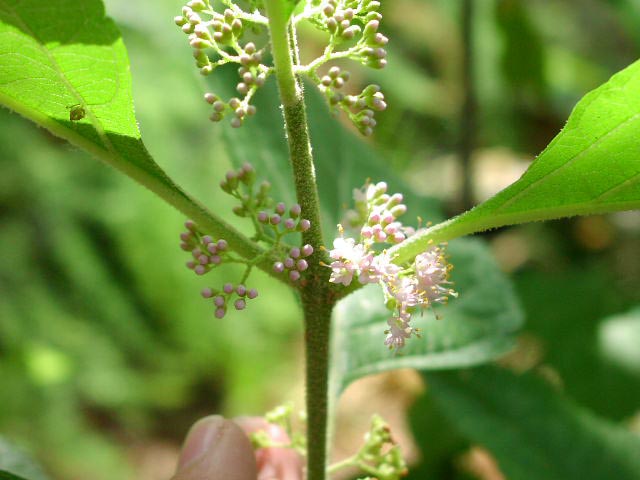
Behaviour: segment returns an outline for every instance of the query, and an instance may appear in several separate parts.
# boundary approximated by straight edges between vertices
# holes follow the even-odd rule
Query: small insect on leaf
[[[71,106],[67,107],[69,110],[69,120],[72,121],[78,121],[84,118],[86,114],[86,112],[84,108],[81,104],[76,104]]]

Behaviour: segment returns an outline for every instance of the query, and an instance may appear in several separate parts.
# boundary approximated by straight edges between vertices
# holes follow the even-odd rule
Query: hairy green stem
[[[303,242],[313,245],[314,252],[310,259],[304,285],[300,291],[304,311],[306,358],[306,395],[308,451],[307,480],[324,480],[326,476],[327,442],[330,320],[332,308],[335,303],[334,292],[329,283],[329,270],[321,265],[323,258],[319,201],[303,94],[302,84],[295,74],[294,66],[297,62],[297,49],[294,29],[290,27],[289,19],[285,11],[285,3],[281,0],[264,0],[269,19],[269,26],[275,70],[283,111],[285,127],[297,198],[302,208],[302,215],[311,221],[311,228],[303,234]]]

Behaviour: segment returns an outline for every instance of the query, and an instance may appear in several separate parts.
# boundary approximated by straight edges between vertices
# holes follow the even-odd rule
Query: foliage
[[[231,410],[257,406],[254,383],[269,393],[268,366],[252,360],[267,357],[280,366],[292,360],[273,338],[283,332],[287,341],[297,334],[295,301],[263,276],[265,294],[289,299],[274,308],[271,303],[247,326],[204,323],[205,308],[189,298],[197,283],[177,269],[179,254],[168,253],[180,217],[102,171],[96,171],[75,152],[60,149],[56,140],[3,113],[1,138],[9,153],[3,156],[0,202],[13,214],[4,217],[0,241],[10,255],[1,257],[0,346],[5,411],[0,416],[0,428],[13,431],[12,422],[53,401],[55,407],[30,420],[44,426],[40,449],[77,442],[90,459],[113,444],[94,432],[80,410],[150,433],[159,429],[155,414],[190,407],[189,419],[203,396],[208,405],[224,385]],[[178,186],[157,164],[187,184],[216,181],[229,161],[238,166],[249,158],[285,196],[292,196],[285,138],[272,134],[281,120],[275,86],[268,84],[256,99],[259,115],[241,130],[200,128],[185,111],[199,108],[184,91],[191,77],[173,72],[188,69],[171,46],[152,61],[137,57],[160,27],[120,14],[133,47],[134,82],[139,71],[149,86],[137,90],[140,99],[151,98],[139,117],[159,162],[154,161],[142,142],[134,114],[127,55],[120,35],[98,0],[83,2],[43,2],[0,0],[0,102],[142,183],[184,213],[229,238],[233,248],[247,257],[261,251],[243,236],[245,226],[232,227],[222,219],[223,201],[199,184],[192,188],[218,208],[211,213]],[[612,467],[624,478],[638,478],[637,439],[560,397],[538,380],[489,369],[426,374],[431,395],[459,434],[438,453],[440,459],[455,457],[470,440],[488,446],[505,473],[516,478],[605,478]],[[579,102],[567,124],[520,180],[469,212],[437,225],[396,250],[404,260],[416,255],[431,240],[439,241],[513,223],[635,208],[639,207],[637,117],[640,110],[640,63],[633,63]],[[424,336],[395,357],[381,345],[386,313],[367,288],[354,293],[340,303],[334,317],[332,382],[335,396],[359,376],[408,366],[424,370],[458,369],[491,360],[509,349],[523,316],[513,288],[480,241],[456,240],[449,245],[456,287],[463,295],[438,312],[444,319],[422,318]],[[533,333],[549,346],[545,354],[576,400],[617,421],[633,414],[638,368],[632,354],[620,357],[618,329],[635,332],[632,321],[602,320],[635,302],[604,282],[584,280],[604,275],[607,267],[555,278],[556,272],[514,277]],[[352,193],[368,177],[387,180],[397,189],[407,190],[401,175],[388,164],[406,165],[423,140],[413,142],[411,134],[436,142],[429,149],[449,148],[450,95],[432,95],[421,108],[418,91],[408,94],[391,81],[388,89],[389,114],[380,115],[378,153],[332,120],[316,94],[307,95],[326,243]],[[497,0],[494,10],[481,6],[477,20],[495,39],[502,35],[505,47],[500,58],[479,68],[480,98],[497,108],[525,109],[530,116],[554,114],[533,112],[535,102],[575,99],[586,78],[601,83],[608,60],[573,58],[590,63],[585,77],[568,81],[559,73],[543,75],[544,62],[559,58],[558,45],[544,44],[535,20],[547,6]],[[439,65],[430,42],[409,53],[400,52],[398,83],[412,79],[437,91],[448,80],[446,64],[440,72],[445,78],[412,76],[420,62]],[[526,137],[536,122],[504,128],[493,118],[482,135],[507,144]],[[532,96],[509,103],[487,86],[501,70],[513,91],[526,87]],[[518,31],[536,45],[534,74],[524,83],[517,35]],[[408,202],[428,221],[444,219],[435,200],[409,194]],[[56,449],[46,461],[57,472],[77,472],[87,468]],[[119,454],[104,454],[101,470],[132,476]],[[167,79],[174,75],[180,100],[165,97]],[[589,463],[590,458],[603,452],[614,467]],[[211,81],[220,92],[230,86],[224,73]],[[597,312],[603,290],[616,301]],[[615,397],[611,402],[590,392],[605,388]],[[575,445],[575,461],[556,454]],[[406,128],[407,122],[427,119],[429,126]],[[449,6],[431,7],[434,13],[446,18]],[[621,12],[633,11],[627,2],[614,2]],[[570,305],[569,298],[579,298],[585,311]],[[173,6],[153,5],[170,17]],[[71,419],[55,434],[60,416]],[[523,408],[539,421],[522,420]],[[557,245],[573,247],[564,237]],[[490,48],[480,42],[479,53]],[[633,394],[624,402],[622,392]]]
[[[475,442],[487,447],[495,456],[503,473],[509,478],[528,479],[564,479],[569,478],[608,479],[614,471],[617,478],[636,479],[640,477],[640,459],[637,454],[640,448],[640,439],[629,432],[625,432],[579,408],[559,395],[541,380],[529,375],[521,376],[493,367],[482,367],[462,372],[443,372],[426,374],[426,380],[442,410],[453,424]]]

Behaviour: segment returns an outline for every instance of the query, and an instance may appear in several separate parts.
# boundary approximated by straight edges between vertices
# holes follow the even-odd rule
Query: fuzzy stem
[[[319,201],[314,168],[302,86],[294,71],[297,55],[294,29],[290,27],[283,0],[264,0],[268,16],[275,72],[282,104],[287,140],[298,202],[302,208],[302,216],[310,220],[311,228],[303,233],[303,242],[313,245],[314,252],[310,259],[305,284],[300,291],[304,313],[306,354],[306,376],[307,388],[306,395],[308,450],[307,480],[325,480],[326,474],[328,408],[328,393],[330,318],[335,299],[329,281],[329,270],[320,264],[323,259]]]

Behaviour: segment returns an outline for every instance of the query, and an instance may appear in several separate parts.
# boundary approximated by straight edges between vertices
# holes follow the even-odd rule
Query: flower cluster
[[[345,58],[349,58],[371,68],[380,69],[385,68],[387,52],[384,47],[388,42],[388,38],[378,31],[383,16],[379,13],[380,2],[373,0],[324,0],[316,3],[316,7],[300,14],[300,18],[308,18],[316,27],[329,33],[329,44],[322,56],[313,61],[303,70],[317,83],[320,90],[325,96],[332,110],[339,108],[346,113],[363,135],[371,135],[376,124],[373,112],[386,110],[384,96],[377,85],[370,85],[364,88],[359,95],[344,95],[341,90],[350,77],[349,73],[336,66],[331,67],[324,76],[317,73],[320,67],[330,61]]]
[[[254,94],[264,84],[272,69],[262,63],[264,48],[259,50],[252,41],[241,46],[241,41],[247,29],[253,30],[267,25],[267,19],[256,10],[252,13],[245,12],[232,3],[221,13],[214,10],[209,0],[191,0],[182,9],[181,15],[175,17],[175,22],[188,37],[197,66],[203,75],[208,75],[221,65],[236,63],[241,66],[238,71],[239,79],[236,89],[242,98],[233,97],[227,103],[211,92],[205,94],[203,99],[214,108],[209,118],[216,123],[221,120],[228,114],[232,115],[231,126],[236,128],[241,126],[246,117],[254,115],[257,109],[250,102]]]
[[[328,43],[323,54],[306,65],[296,64],[294,70],[296,74],[306,75],[317,84],[333,111],[342,110],[363,135],[371,135],[376,124],[374,114],[387,108],[384,97],[378,85],[367,85],[359,94],[345,94],[343,88],[350,78],[349,73],[336,66],[327,67],[330,61],[349,58],[369,68],[382,69],[387,64],[385,47],[389,40],[379,30],[382,17],[379,11],[381,2],[374,0],[308,0],[303,11],[291,19],[294,34],[298,23],[305,20],[329,35]],[[226,8],[215,11],[212,0],[190,0],[182,9],[182,13],[174,18],[175,22],[188,37],[196,64],[203,75],[209,75],[218,67],[228,64],[239,64],[236,88],[239,96],[225,100],[211,92],[205,93],[204,99],[212,108],[210,119],[217,123],[229,115],[231,127],[240,127],[246,118],[256,114],[256,108],[251,103],[252,97],[274,71],[274,67],[264,63],[263,59],[267,56],[268,42],[255,35],[268,26],[268,20],[263,13],[262,3],[257,1],[249,2],[251,11],[245,11],[231,0],[220,1]],[[250,31],[253,41],[245,42],[244,37]],[[299,55],[294,55],[296,63]],[[257,46],[256,42],[265,46]]]
[[[257,184],[256,173],[252,165],[247,163],[238,169],[227,172],[219,187],[240,202],[233,209],[234,214],[251,220],[255,230],[252,240],[266,246],[265,252],[251,259],[241,258],[234,255],[225,239],[215,239],[201,230],[191,219],[185,223],[187,230],[181,234],[181,249],[190,253],[192,258],[185,264],[198,275],[203,275],[225,263],[245,264],[246,268],[242,279],[236,283],[227,282],[219,289],[208,287],[201,291],[202,297],[213,300],[215,317],[222,319],[231,303],[238,310],[243,310],[247,305],[247,301],[258,297],[257,289],[246,288],[245,284],[254,266],[268,258],[280,259],[273,263],[273,271],[278,274],[283,274],[292,282],[299,282],[309,267],[308,259],[313,253],[313,247],[308,244],[301,246],[284,245],[283,240],[286,236],[307,231],[311,226],[311,222],[303,217],[300,205],[294,204],[288,208],[283,202],[276,203],[270,195],[271,185],[267,180]]]
[[[256,452],[257,463],[261,473],[270,472],[265,478],[282,478],[303,479],[303,459],[307,454],[307,442],[303,427],[307,419],[304,413],[295,416],[292,404],[288,404],[277,407],[262,418],[250,418],[244,417],[238,420],[243,429],[248,433]],[[333,474],[343,469],[357,469],[370,475],[360,480],[399,480],[408,474],[408,470],[399,447],[393,438],[389,425],[379,416],[374,415],[369,428],[364,437],[364,443],[355,454],[328,467],[328,472]],[[284,463],[288,463],[285,474]]]
[[[307,270],[309,266],[308,262],[305,258],[309,257],[313,253],[314,249],[311,245],[307,244],[302,247],[303,248],[294,247],[290,249],[288,256],[281,261],[275,262],[272,269],[277,273],[287,273],[289,278],[292,282],[297,282],[301,277],[301,273]]]
[[[450,288],[449,275],[452,266],[446,262],[444,247],[435,245],[416,257],[410,265],[397,265],[384,246],[402,242],[415,231],[403,225],[397,218],[407,211],[401,194],[388,195],[386,182],[366,185],[363,189],[354,191],[355,209],[348,212],[346,224],[352,228],[359,228],[358,239],[344,236],[344,229],[340,226],[340,237],[335,239],[329,254],[332,260],[330,281],[347,286],[355,279],[361,284],[378,283],[383,287],[386,306],[394,313],[388,321],[385,345],[396,349],[404,346],[407,339],[419,332],[410,322],[413,314],[429,307],[436,303],[446,303],[449,297],[457,294]]]
[[[259,212],[256,219],[262,224],[271,226],[277,235],[283,235],[287,233],[307,231],[311,225],[309,219],[300,218],[301,212],[301,208],[299,204],[294,204],[288,211],[288,217],[284,216],[287,211],[287,206],[282,202],[278,202],[272,212],[264,210]]]
[[[243,310],[246,306],[246,299],[255,299],[258,295],[258,291],[255,289],[247,289],[245,285],[241,284],[235,285],[231,283],[225,283],[223,286],[221,291],[209,287],[202,290],[201,293],[202,297],[207,299],[212,297],[215,308],[215,316],[218,318],[223,318],[226,312],[229,301],[235,294],[238,297],[234,303],[235,310]]]
[[[223,239],[214,240],[210,235],[205,235],[191,219],[184,223],[187,230],[180,235],[181,241],[180,247],[184,250],[190,252],[193,259],[187,262],[186,266],[198,275],[203,275],[227,261],[237,262],[237,260],[229,250],[228,242]],[[212,299],[215,308],[214,313],[217,318],[222,318],[226,314],[228,303],[237,296],[233,306],[238,310],[243,310],[246,306],[246,299],[255,299],[259,292],[255,289],[248,289],[242,284],[234,285],[227,282],[220,290],[210,287],[203,289],[201,293],[203,298]]]
[[[408,474],[408,470],[399,447],[393,439],[389,426],[380,416],[376,415],[372,418],[370,430],[365,436],[365,442],[356,456],[358,466],[375,475],[375,478],[390,480],[398,480]]]

